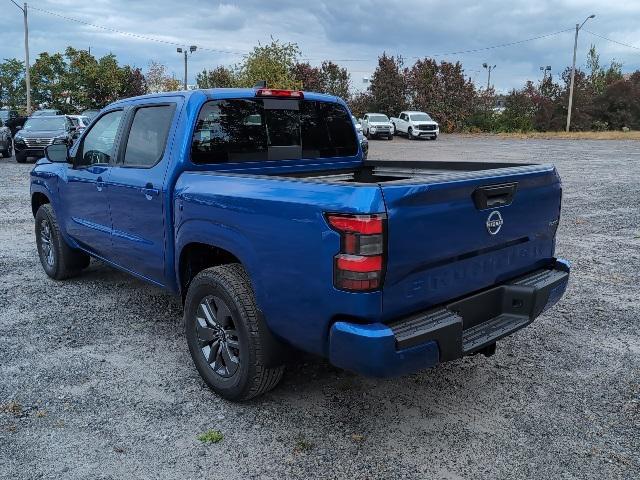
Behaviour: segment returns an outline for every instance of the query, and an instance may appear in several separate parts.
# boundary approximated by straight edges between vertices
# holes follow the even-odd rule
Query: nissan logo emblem
[[[496,235],[500,230],[503,224],[503,219],[499,211],[495,211],[491,212],[487,219],[486,223],[486,227],[488,231],[491,235]]]

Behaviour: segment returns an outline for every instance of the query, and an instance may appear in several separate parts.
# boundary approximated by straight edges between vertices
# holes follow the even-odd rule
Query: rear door
[[[384,315],[390,318],[428,308],[498,283],[547,264],[554,255],[554,239],[559,217],[561,186],[554,167],[550,165],[532,165],[471,172],[438,172],[429,177],[427,172],[421,183],[419,178],[381,185],[388,215],[388,258],[383,290]]]
[[[114,262],[123,267],[157,283],[164,284],[165,248],[165,175],[170,155],[170,133],[175,122],[177,101],[167,103],[167,98],[163,98],[161,103],[137,105],[127,113],[127,125],[123,134],[122,146],[118,162],[111,172],[108,189],[110,210],[113,221],[113,248]]]

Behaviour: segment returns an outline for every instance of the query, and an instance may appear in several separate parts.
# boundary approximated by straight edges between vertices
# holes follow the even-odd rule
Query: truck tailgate
[[[383,291],[383,315],[385,320],[435,306],[439,304],[510,279],[549,264],[554,256],[555,233],[559,220],[561,197],[561,184],[555,169],[551,164],[518,166],[488,170],[419,176],[401,181],[380,184],[387,210],[387,260]]]

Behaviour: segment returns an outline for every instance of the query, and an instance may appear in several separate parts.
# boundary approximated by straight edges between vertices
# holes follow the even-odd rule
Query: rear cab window
[[[204,104],[198,118],[192,141],[191,156],[193,163],[200,164],[246,162],[253,161],[309,159],[355,156],[358,152],[358,143],[350,115],[341,104],[312,100],[247,98],[240,99],[213,100]]]

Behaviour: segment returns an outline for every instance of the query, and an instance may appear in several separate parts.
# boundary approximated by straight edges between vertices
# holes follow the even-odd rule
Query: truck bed
[[[540,167],[544,168],[550,166],[544,165],[517,163],[501,163],[446,161],[377,161],[373,162],[365,162],[361,167],[346,169],[321,170],[285,173],[274,173],[266,175],[290,178],[295,178],[333,183],[382,184],[393,182],[400,183],[417,179],[422,183],[440,182],[488,175],[489,171],[500,170],[491,174],[511,174],[536,170]]]

